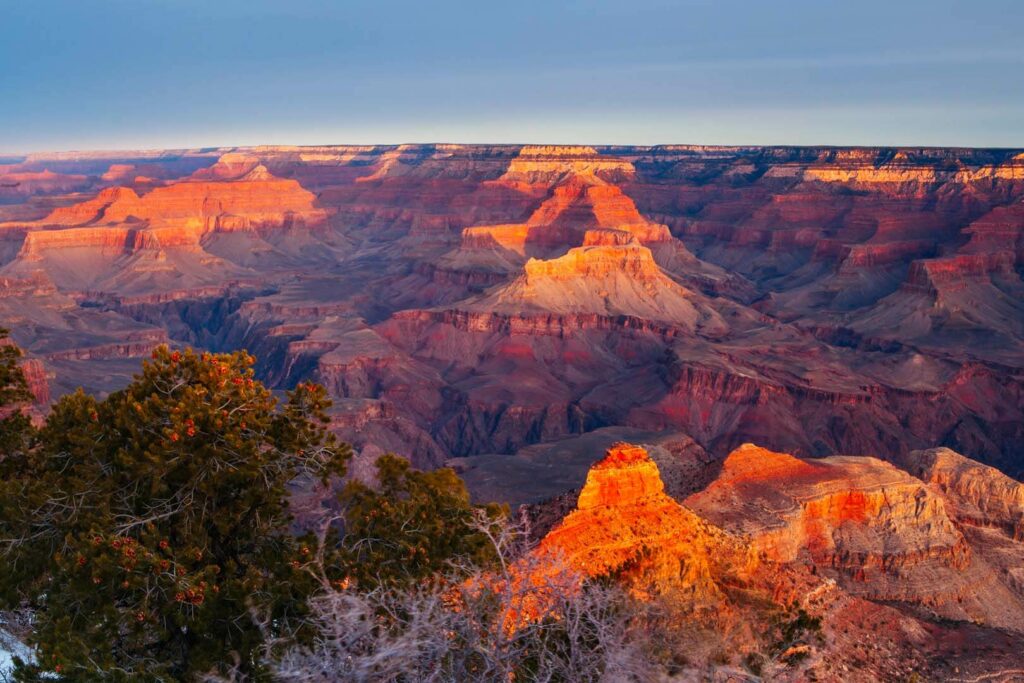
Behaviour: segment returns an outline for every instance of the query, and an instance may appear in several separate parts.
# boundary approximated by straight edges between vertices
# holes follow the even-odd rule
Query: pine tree
[[[376,462],[378,485],[373,487],[358,481],[349,482],[339,498],[344,510],[344,537],[330,568],[342,575],[342,581],[353,581],[364,588],[380,585],[393,586],[418,582],[448,573],[454,559],[470,565],[484,565],[493,559],[493,549],[485,535],[473,529],[474,511],[479,507],[472,504],[464,483],[450,467],[426,472],[413,469],[408,460],[389,453]],[[479,508],[495,521],[508,513],[504,507],[493,503]]]
[[[32,400],[32,395],[18,362],[22,355],[20,348],[8,340],[8,330],[0,327],[0,459],[25,447],[26,439],[31,435],[31,425],[29,417],[19,407]]]
[[[0,460],[0,535],[5,569],[0,576],[0,593],[8,605],[27,604],[35,614],[32,642],[37,652],[37,664],[20,666],[15,674],[22,680],[193,680],[209,672],[230,671],[258,680],[266,675],[258,665],[269,638],[288,638],[283,625],[300,622],[316,582],[300,567],[309,548],[293,534],[288,501],[289,485],[299,479],[327,486],[330,477],[343,475],[350,449],[336,443],[325,427],[326,392],[319,386],[301,383],[282,406],[253,375],[253,358],[242,351],[227,356],[159,348],[130,385],[100,401],[80,391],[60,399],[41,430],[38,447]],[[264,615],[260,626],[252,614]]]

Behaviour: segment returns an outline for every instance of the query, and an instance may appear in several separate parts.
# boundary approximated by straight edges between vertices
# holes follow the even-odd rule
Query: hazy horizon
[[[118,154],[168,152],[187,152],[261,148],[374,147],[379,148],[402,147],[423,147],[449,145],[453,146],[482,147],[492,146],[499,147],[590,147],[603,149],[610,148],[671,148],[676,147],[741,148],[872,149],[923,149],[946,150],[950,149],[1004,151],[1024,151],[1024,146],[921,145],[852,145],[824,143],[816,144],[758,143],[740,144],[689,142],[669,142],[645,144],[616,143],[612,144],[591,141],[569,142],[556,141],[498,142],[432,141],[420,142],[334,142],[294,144],[286,142],[189,146],[39,149],[20,151],[0,150],[0,160],[64,154]]]

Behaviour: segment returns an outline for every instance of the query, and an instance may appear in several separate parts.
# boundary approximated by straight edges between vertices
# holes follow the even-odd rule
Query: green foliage
[[[100,401],[79,391],[58,401],[41,432],[39,447],[0,460],[0,536],[6,569],[0,577],[0,593],[8,605],[27,604],[35,613],[33,639],[40,664],[18,669],[21,680],[188,680],[235,666],[240,674],[260,679],[264,674],[257,663],[263,643],[307,610],[306,598],[318,587],[307,572],[299,571],[304,547],[289,531],[288,485],[299,477],[326,485],[330,477],[343,474],[350,450],[336,443],[325,427],[328,402],[323,387],[300,384],[282,406],[252,374],[253,359],[242,351],[227,356],[173,351],[161,346],[128,387]],[[259,627],[250,614],[266,615],[269,626]]]
[[[795,618],[783,625],[783,631],[782,636],[783,640],[789,642],[794,641],[807,633],[818,634],[821,632],[821,617],[813,617],[803,609],[799,609]]]
[[[0,458],[24,448],[26,441],[31,433],[31,424],[29,419],[18,406],[33,400],[23,373],[18,362],[23,353],[17,346],[8,342],[8,331],[0,327]]]
[[[363,587],[417,582],[438,574],[450,571],[452,561],[461,560],[474,565],[483,565],[494,559],[494,549],[484,534],[471,528],[475,508],[464,484],[451,468],[424,472],[413,469],[407,460],[394,455],[384,455],[376,462],[378,486],[374,488],[357,481],[350,482],[340,496],[344,511],[345,538],[336,557],[331,562],[333,572]],[[502,506],[490,504],[481,508],[491,520],[508,513]]]

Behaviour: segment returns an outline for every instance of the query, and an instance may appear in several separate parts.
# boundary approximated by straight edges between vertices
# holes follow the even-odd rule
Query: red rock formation
[[[837,579],[847,591],[874,599],[907,601],[924,605],[938,613],[955,618],[978,620],[997,626],[1024,629],[1024,596],[1005,583],[976,553],[955,522],[941,495],[906,473],[873,458],[837,456],[809,462],[747,444],[728,455],[717,479],[704,490],[686,499],[686,504],[713,522],[750,539],[753,548],[772,561],[784,563],[809,562]]]
[[[20,366],[33,396],[35,405],[41,408],[47,408],[51,401],[51,396],[48,382],[46,369],[41,360],[34,358],[28,358],[21,361]]]
[[[1007,252],[1016,254],[1018,261],[1022,260],[1021,253],[1024,248],[1024,203],[1019,201],[1010,205],[997,207],[969,225],[963,232],[971,238],[961,249],[964,253],[977,254],[987,254],[995,252]]]
[[[986,280],[994,273],[1012,274],[1015,258],[1012,253],[998,252],[994,253],[972,255],[964,254],[950,257],[915,261],[911,263],[906,284],[908,288],[918,289],[934,294],[939,294],[953,290],[965,288],[970,280],[980,281]]]
[[[51,273],[57,286],[66,290],[82,289],[155,294],[167,289],[184,290],[206,287],[229,278],[237,280],[262,252],[274,252],[278,260],[288,260],[287,250],[308,248],[312,240],[293,231],[322,226],[328,214],[314,205],[314,196],[302,189],[296,181],[277,179],[257,164],[232,181],[189,181],[160,186],[142,195],[127,187],[108,187],[92,199],[56,209],[36,223],[13,226],[24,238],[14,261],[5,268],[11,275],[31,276],[36,268]],[[260,243],[264,235],[274,231],[287,232],[293,238],[285,243],[281,236],[269,239],[283,242],[283,249]],[[214,166],[204,176],[230,175],[239,169],[227,162],[228,171]],[[257,233],[240,239],[228,236],[234,233]],[[240,263],[226,263],[220,253]]]
[[[527,146],[520,149],[517,155],[509,164],[500,181],[505,183],[550,184],[568,175],[592,175],[621,181],[630,177],[634,174],[633,166],[628,161],[600,155],[593,147],[551,146]]]
[[[957,523],[999,529],[1016,542],[1024,542],[1024,485],[993,468],[969,459],[947,448],[939,448],[908,453],[900,461],[911,473],[941,492],[954,507]],[[1024,557],[1024,544],[1019,549]]]
[[[700,633],[696,642],[691,635],[684,645],[694,678],[711,653],[701,653],[700,641],[716,642],[725,650],[716,655],[720,661],[775,647],[778,655],[761,673],[769,680],[846,680],[850,671],[863,672],[870,678],[891,676],[891,663],[913,661],[916,670],[926,670],[950,658],[944,647],[926,644],[955,633],[964,638],[955,627],[935,627],[906,614],[850,596],[834,583],[793,564],[781,564],[757,557],[756,538],[725,532],[666,496],[657,467],[643,448],[622,443],[613,445],[590,470],[575,509],[545,535],[528,560],[515,566],[527,568],[529,585],[537,587],[515,617],[537,618],[545,612],[546,591],[570,592],[577,589],[559,571],[563,565],[585,578],[605,576],[625,584],[641,600],[662,600],[657,604],[669,615],[658,633],[667,648],[677,633]],[[798,609],[816,617],[820,634],[790,645],[784,635],[779,647],[778,623]],[[767,464],[775,477],[813,477],[821,469],[775,453]],[[757,475],[753,462],[733,462],[733,475],[752,483]],[[863,519],[846,505],[839,508],[851,520]],[[795,666],[788,653],[799,652],[806,660]],[[862,646],[867,638],[873,645],[865,651]],[[750,455],[770,454],[755,448]],[[1008,642],[1002,646],[1008,654],[1012,649]]]
[[[705,522],[666,495],[657,466],[641,447],[617,443],[608,450],[606,456],[592,467],[579,497],[576,509],[544,537],[536,550],[540,554],[558,558],[586,576],[594,577],[623,575],[643,592],[685,589],[703,600],[722,599],[719,581],[752,571],[756,562],[736,540]]]
[[[639,214],[634,203],[617,186],[606,183],[593,176],[572,174],[554,188],[552,195],[538,207],[523,224],[472,227],[463,230],[463,249],[480,249],[496,245],[521,255],[529,254],[531,246],[551,248],[573,246],[580,243],[589,228],[615,229],[632,234],[643,244],[672,241],[671,234],[666,226],[653,223]]]
[[[219,231],[286,226],[297,224],[317,225],[325,220],[325,212],[314,207],[314,197],[294,181],[274,178],[261,166],[256,166],[232,182],[183,182],[155,188],[141,197],[129,187],[112,187],[103,190],[93,199],[66,207],[56,209],[40,221],[41,225],[58,226],[110,225],[144,221],[149,226],[171,226],[185,230]],[[206,175],[216,175],[217,171],[212,171]]]

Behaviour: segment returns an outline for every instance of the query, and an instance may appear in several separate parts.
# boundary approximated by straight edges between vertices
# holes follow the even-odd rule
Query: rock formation
[[[915,674],[940,679],[964,672],[995,672],[1011,668],[1023,610],[1017,596],[991,577],[953,604],[961,621],[935,620],[933,610],[942,608],[939,598],[980,577],[972,555],[978,549],[959,535],[939,493],[924,482],[872,458],[846,456],[808,462],[748,444],[729,455],[715,481],[681,505],[666,495],[658,468],[643,447],[617,442],[591,467],[574,508],[545,535],[531,555],[532,586],[548,586],[545,567],[567,566],[584,577],[623,582],[640,601],[652,602],[671,615],[657,634],[666,648],[679,648],[691,662],[687,675],[697,677],[723,663],[756,662],[765,680],[895,680]],[[879,595],[877,578],[864,572],[865,565],[873,571],[896,573],[913,589],[931,588],[926,596]],[[911,457],[928,471],[971,469],[968,460],[945,451],[928,451]],[[534,619],[544,611],[542,593],[529,607]],[[987,603],[987,612],[967,615],[972,606]],[[700,646],[710,642],[723,649],[713,654]],[[1004,631],[972,622],[993,623],[1015,630]],[[979,648],[987,648],[983,658],[974,658]]]
[[[657,466],[642,447],[619,443],[609,448],[604,458],[594,464],[580,493],[576,509],[544,537],[536,552],[562,558],[571,567],[589,577],[622,576],[644,592],[685,590],[703,601],[722,597],[718,582],[752,570],[755,560],[747,554],[738,542],[680,505],[666,494]]]
[[[903,458],[900,464],[906,467],[912,474],[940,491],[954,507],[956,520],[960,523],[979,527],[998,529],[1014,541],[1024,542],[1024,485],[993,468],[971,460],[947,448],[939,448],[922,451],[914,451]]]
[[[1024,594],[1011,578],[985,559],[984,544],[974,543],[961,532],[963,523],[976,523],[960,503],[951,509],[946,500],[957,485],[942,491],[938,482],[951,482],[946,468],[955,462],[960,490],[973,491],[991,485],[992,477],[978,473],[981,467],[947,450],[923,453],[913,461],[927,478],[922,481],[887,463],[868,457],[836,456],[808,462],[746,443],[727,457],[717,478],[706,489],[687,498],[685,502],[702,516],[732,532],[749,538],[754,549],[767,559],[781,563],[808,563],[835,579],[850,593],[875,600],[907,602],[942,616],[1024,631]],[[1001,481],[995,487],[1001,494],[1002,524],[1014,515],[1006,509],[1018,505],[1019,491]],[[1024,544],[1015,553],[1024,562]]]

